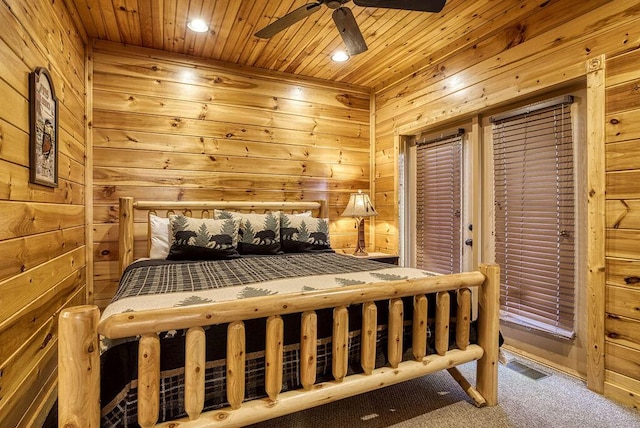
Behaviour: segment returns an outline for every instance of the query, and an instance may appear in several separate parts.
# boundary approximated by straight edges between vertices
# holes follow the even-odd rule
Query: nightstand
[[[377,252],[369,252],[367,256],[356,256],[352,254],[345,251],[344,254],[357,258],[377,261],[383,263],[398,265],[399,256],[385,253]]]

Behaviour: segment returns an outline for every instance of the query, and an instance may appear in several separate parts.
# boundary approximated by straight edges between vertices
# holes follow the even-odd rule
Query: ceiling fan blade
[[[341,7],[334,10],[332,16],[335,23],[345,44],[347,51],[349,55],[355,55],[366,51],[368,48],[353,14],[349,8]]]
[[[278,19],[255,33],[255,36],[261,38],[270,38],[276,34],[301,20],[309,16],[320,8],[323,3],[310,3],[300,7]]]
[[[356,5],[364,7],[370,7],[417,11],[426,12],[431,12],[436,13],[441,11],[445,5],[446,0],[353,0]]]

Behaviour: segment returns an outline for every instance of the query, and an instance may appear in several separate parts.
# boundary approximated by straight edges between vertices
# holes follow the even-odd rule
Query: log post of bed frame
[[[99,318],[99,310],[97,306],[85,305],[70,308],[63,310],[59,317],[58,362],[58,426],[73,428],[98,428],[100,424],[100,355],[97,329]]]
[[[500,270],[497,264],[483,264],[479,266],[479,271],[485,275],[484,284],[480,288],[478,310],[478,345],[484,350],[484,354],[477,363],[476,388],[486,401],[486,405],[493,406],[497,404],[498,394],[498,368],[499,346],[499,315],[500,293]]]
[[[134,201],[132,197],[121,197],[119,200],[119,266],[120,274],[122,274],[127,266],[133,262],[134,256],[134,238],[133,227],[134,223],[133,219],[134,211]]]

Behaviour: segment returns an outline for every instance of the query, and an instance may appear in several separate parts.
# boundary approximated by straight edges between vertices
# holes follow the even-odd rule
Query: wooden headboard
[[[119,264],[120,274],[134,259],[134,214],[135,210],[147,211],[147,226],[149,223],[148,219],[150,214],[164,216],[175,213],[187,215],[191,217],[212,218],[215,209],[228,210],[243,212],[256,212],[263,213],[271,211],[282,211],[291,213],[302,211],[311,211],[318,217],[324,218],[328,217],[327,201],[311,201],[307,202],[301,201],[289,202],[233,201],[137,201],[130,197],[120,197],[119,202]],[[149,241],[151,235],[147,230],[147,240]],[[149,249],[149,243],[147,249],[147,256]]]

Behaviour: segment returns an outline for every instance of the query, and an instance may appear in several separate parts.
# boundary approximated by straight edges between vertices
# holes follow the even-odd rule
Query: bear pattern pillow
[[[222,220],[192,218],[181,215],[170,215],[169,221],[171,245],[167,259],[172,260],[209,260],[234,258],[239,256],[237,249],[239,233],[240,220],[231,218]]]
[[[330,244],[328,219],[309,217],[304,217],[282,213],[281,216],[281,246],[283,251],[288,252],[327,252],[332,251]]]
[[[264,214],[257,214],[241,213],[222,210],[215,210],[214,215],[215,219],[240,219],[240,224],[238,246],[238,253],[243,254],[281,254],[280,241],[280,211]]]

